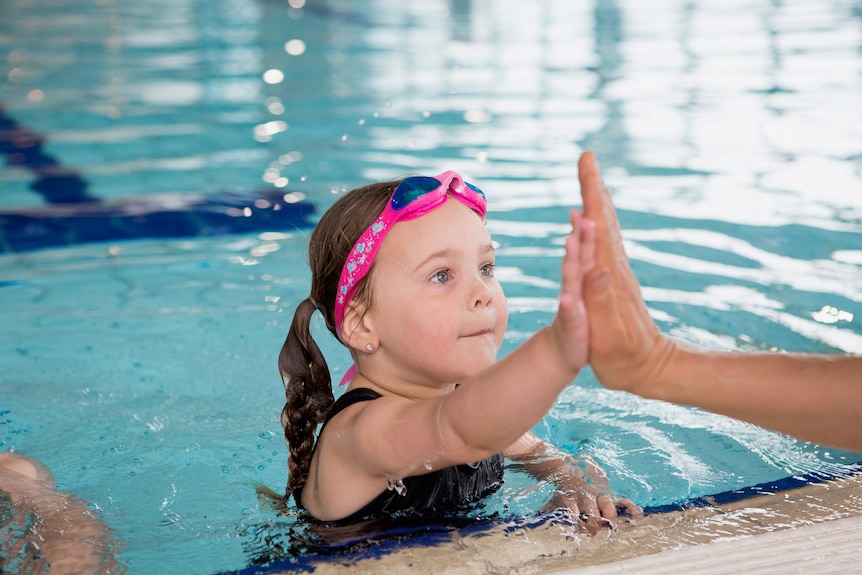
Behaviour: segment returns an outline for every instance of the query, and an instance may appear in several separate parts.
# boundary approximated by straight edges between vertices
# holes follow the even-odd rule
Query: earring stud
[[[375,347],[374,344],[370,343],[368,343],[365,347],[368,352],[370,352],[374,351]]]

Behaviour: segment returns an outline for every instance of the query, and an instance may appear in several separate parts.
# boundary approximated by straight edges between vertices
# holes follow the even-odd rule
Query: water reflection
[[[859,176],[862,14],[853,0],[814,3],[796,0],[612,2],[431,0],[423,2],[320,0],[238,0],[119,3],[52,2],[48,19],[44,0],[0,1],[0,101],[11,118],[44,138],[44,152],[81,176],[81,187],[98,199],[174,193],[184,196],[260,186],[301,193],[324,209],[344,190],[368,181],[456,168],[490,194],[489,228],[499,244],[499,276],[510,297],[509,350],[550,320],[557,303],[560,251],[568,207],[579,202],[574,160],[584,147],[597,150],[620,209],[628,249],[653,315],[670,334],[707,347],[859,352],[862,310],[862,180]],[[223,473],[224,455],[255,444],[261,429],[279,433],[272,403],[279,390],[271,359],[293,305],[308,295],[301,233],[284,236],[70,248],[2,260],[4,371],[34,384],[8,379],[3,397],[13,398],[14,430],[1,439],[11,445],[37,445],[62,464],[68,487],[98,504],[122,531],[138,566],[153,573],[176,559],[203,572],[244,567],[246,559],[235,538],[239,509],[258,525],[268,517],[255,506],[247,475],[281,486],[286,455],[280,445],[247,453],[231,475]],[[660,502],[737,487],[778,475],[848,463],[847,457],[720,418],[600,391],[587,373],[571,387],[548,423],[572,450],[591,448],[625,490]],[[147,485],[118,483],[129,462],[106,459],[88,469],[79,462],[103,432],[118,444],[140,442],[141,460],[164,462]],[[32,185],[35,171],[0,166],[3,206],[42,206]],[[695,520],[674,540],[668,524],[640,531],[674,545],[693,541],[708,530]],[[160,527],[158,504],[176,485],[183,521]],[[709,527],[754,532],[757,518],[729,514]],[[94,438],[92,408],[81,400],[91,390],[102,397],[98,433]],[[337,371],[350,362],[336,342],[323,349]],[[62,441],[38,432],[48,420],[70,426]],[[169,529],[170,547],[153,542],[153,529]],[[483,540],[457,543],[475,559]],[[172,429],[154,439],[152,423],[163,421]],[[565,554],[557,531],[553,555]],[[185,454],[173,462],[159,456],[165,452]]]

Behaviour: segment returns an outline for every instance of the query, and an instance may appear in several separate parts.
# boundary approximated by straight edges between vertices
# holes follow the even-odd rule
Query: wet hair
[[[278,358],[278,366],[285,389],[286,402],[281,414],[281,422],[289,448],[288,473],[285,501],[306,483],[311,462],[318,425],[328,416],[334,402],[329,369],[324,357],[310,333],[310,320],[315,311],[320,311],[328,329],[336,338],[334,310],[337,289],[343,267],[351,249],[362,234],[382,212],[399,181],[372,184],[352,190],[339,199],[326,211],[310,234],[308,249],[308,259],[312,277],[310,295],[297,306],[289,331]],[[367,275],[359,284],[352,301],[365,305],[367,310],[371,300],[369,287],[374,265]]]

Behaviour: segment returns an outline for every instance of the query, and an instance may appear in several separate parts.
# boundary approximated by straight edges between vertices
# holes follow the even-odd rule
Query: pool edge
[[[761,494],[730,502],[648,515],[636,525],[621,525],[618,531],[591,537],[585,534],[567,532],[567,526],[546,522],[531,529],[510,529],[500,526],[486,532],[455,538],[452,542],[434,546],[404,548],[375,558],[313,565],[316,575],[340,574],[356,570],[384,575],[415,573],[445,573],[454,575],[490,572],[526,575],[594,575],[618,573],[665,573],[675,565],[687,566],[686,573],[692,572],[691,556],[697,572],[706,574],[753,571],[766,572],[757,558],[765,560],[808,553],[800,542],[808,540],[823,530],[834,530],[852,535],[862,535],[862,472],[854,475],[787,490]],[[856,552],[852,539],[839,537],[825,551],[844,572],[848,572],[844,554]],[[739,545],[737,561],[706,561],[707,557],[727,546]],[[808,554],[815,559],[821,550]]]
[[[847,477],[735,501],[715,507],[716,517],[732,517],[731,521],[716,522],[722,532],[702,533],[704,541],[661,550],[642,549],[645,553],[623,559],[589,565],[563,566],[539,572],[549,574],[606,575],[628,573],[657,573],[668,574],[696,572],[700,574],[734,573],[805,572],[851,572],[849,566],[854,565],[862,572],[862,548],[858,543],[862,538],[862,472]],[[759,533],[749,533],[750,529],[741,528],[735,533],[732,525],[741,526],[747,522],[758,527]]]
[[[581,575],[646,574],[659,573],[666,575],[697,573],[707,575],[722,573],[761,573],[780,572],[841,573],[862,572],[862,548],[858,543],[862,538],[862,515],[810,525],[788,528],[751,536],[719,541],[635,557],[621,561],[585,567],[571,568],[549,572],[558,575],[574,574]]]

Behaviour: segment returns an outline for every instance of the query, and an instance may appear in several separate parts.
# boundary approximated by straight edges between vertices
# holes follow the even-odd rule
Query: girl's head
[[[424,316],[432,323],[461,296],[470,299],[475,306],[484,307],[493,299],[502,319],[491,319],[491,312],[473,316],[449,330],[472,346],[482,345],[496,352],[505,328],[505,304],[493,274],[493,249],[482,221],[485,211],[485,195],[451,171],[434,178],[416,177],[397,182],[375,184],[353,190],[337,201],[323,216],[309,238],[309,261],[312,273],[311,296],[299,305],[279,359],[279,368],[287,383],[282,422],[290,448],[288,494],[305,482],[313,448],[315,427],[327,416],[333,402],[330,375],[325,360],[310,335],[309,320],[316,309],[320,311],[330,332],[351,348],[355,360],[366,349],[376,349],[375,358],[386,357],[387,349],[398,350],[396,363],[409,358],[411,349],[397,346],[403,341],[383,340],[384,333],[372,330],[376,324],[390,334],[405,314],[420,316],[419,330],[425,301],[404,301],[411,298],[429,298],[427,309],[436,309],[436,316]],[[385,293],[376,314],[371,286]],[[410,293],[393,294],[390,288],[399,281],[400,289],[418,289]],[[398,308],[403,315],[393,319],[389,307]],[[379,268],[386,277],[372,280]],[[397,238],[386,240],[391,231]]]

